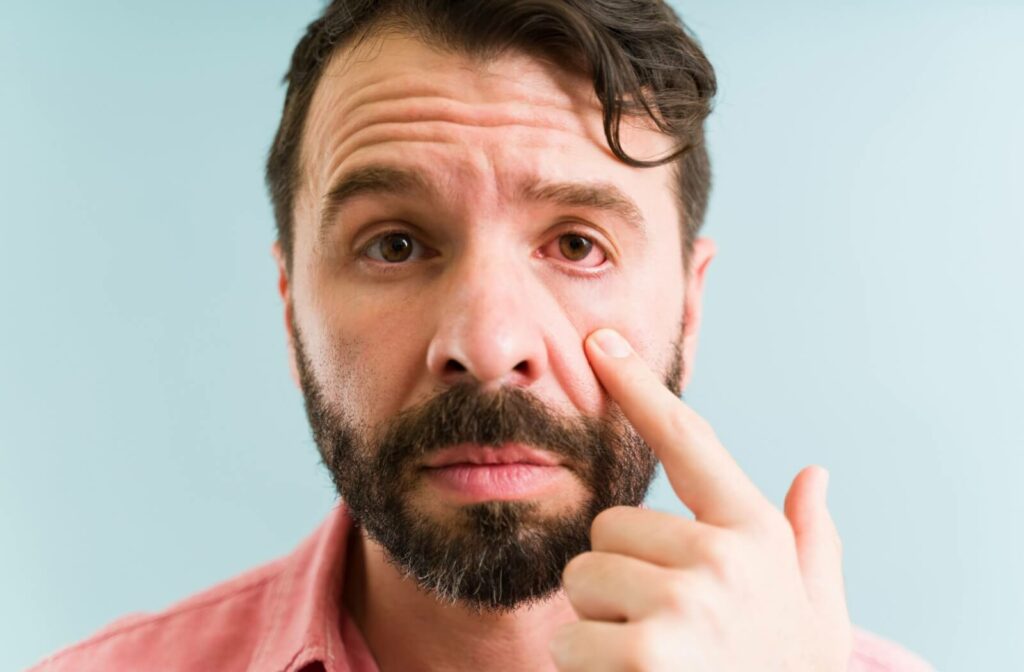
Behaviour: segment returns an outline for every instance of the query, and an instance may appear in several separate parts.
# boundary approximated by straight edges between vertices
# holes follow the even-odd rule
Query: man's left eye
[[[547,256],[559,257],[578,266],[591,267],[601,266],[606,259],[603,249],[590,238],[579,233],[566,233],[561,235],[546,246],[542,252]]]

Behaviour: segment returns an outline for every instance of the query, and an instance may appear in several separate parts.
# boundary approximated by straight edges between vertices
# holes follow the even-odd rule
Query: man
[[[827,473],[817,466],[799,472],[779,512],[743,473],[706,423],[680,400],[695,359],[704,279],[716,248],[699,234],[711,180],[702,129],[715,89],[714,70],[669,7],[656,0],[335,0],[310,27],[293,55],[283,116],[266,170],[278,224],[276,259],[293,375],[303,393],[314,438],[342,498],[323,526],[290,555],[179,603],[161,614],[131,616],[41,663],[37,669],[368,670],[912,670],[927,666],[895,645],[850,627],[845,603],[839,538],[825,505]],[[646,510],[641,505],[659,460],[692,519]]]

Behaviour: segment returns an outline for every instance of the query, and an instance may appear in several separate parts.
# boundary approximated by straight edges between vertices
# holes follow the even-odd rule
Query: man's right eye
[[[364,254],[377,261],[391,264],[395,264],[422,258],[424,251],[423,246],[408,233],[394,231],[382,234],[374,238],[364,249]]]

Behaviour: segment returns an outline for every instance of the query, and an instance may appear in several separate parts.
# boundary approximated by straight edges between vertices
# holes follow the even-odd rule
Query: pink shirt
[[[344,504],[338,504],[322,525],[290,554],[188,598],[156,614],[132,614],[115,621],[87,639],[40,661],[30,672],[74,672],[130,670],[193,671],[198,670],[279,672],[377,672],[377,667],[360,632],[340,604],[348,536],[353,524]],[[849,672],[912,672],[932,670],[925,662],[893,643],[857,628]]]

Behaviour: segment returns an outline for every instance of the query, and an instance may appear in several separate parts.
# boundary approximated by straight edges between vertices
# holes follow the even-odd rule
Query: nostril
[[[444,369],[445,373],[463,373],[467,371],[467,368],[459,362],[453,359],[449,359],[446,363]]]
[[[527,361],[523,360],[513,368],[520,373],[525,375],[529,373],[529,365]]]

